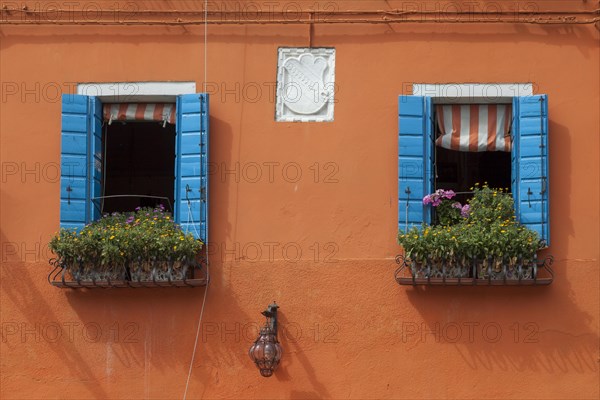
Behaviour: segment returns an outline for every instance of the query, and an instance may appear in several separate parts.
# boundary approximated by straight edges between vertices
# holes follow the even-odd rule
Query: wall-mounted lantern
[[[250,358],[254,361],[263,377],[270,377],[279,364],[282,354],[282,348],[277,339],[277,309],[280,307],[274,302],[262,313],[266,318],[266,322],[265,326],[261,328],[259,336],[249,350]]]

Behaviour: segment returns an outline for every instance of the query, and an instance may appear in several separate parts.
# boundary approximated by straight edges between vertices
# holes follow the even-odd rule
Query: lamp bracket
[[[276,336],[277,334],[277,315],[279,306],[277,305],[275,301],[273,301],[273,303],[268,306],[266,310],[261,313],[263,315],[267,318],[267,324],[271,330]]]

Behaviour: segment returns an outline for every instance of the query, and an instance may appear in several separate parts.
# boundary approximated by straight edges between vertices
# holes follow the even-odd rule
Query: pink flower
[[[466,204],[461,209],[461,215],[464,219],[465,218],[469,217],[470,213],[470,205]]]
[[[437,189],[434,193],[427,195],[423,198],[423,204],[431,204],[434,208],[440,205],[444,199],[450,199],[456,195],[455,191],[449,190],[447,191],[443,189]]]
[[[448,199],[454,198],[453,197],[457,194],[452,190],[447,190],[449,191],[445,191],[443,196]]]

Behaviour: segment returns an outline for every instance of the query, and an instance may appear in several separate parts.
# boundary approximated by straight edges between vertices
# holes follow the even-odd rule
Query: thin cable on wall
[[[208,279],[204,294],[200,313],[198,321],[197,329],[191,358],[184,392],[183,396],[183,400],[186,400],[192,371],[193,369],[193,363],[196,355],[201,327],[203,316],[207,298],[208,288],[210,284],[210,274],[208,258],[206,260],[206,269],[207,267],[206,275]],[[192,212],[191,205],[190,201],[188,199],[188,222],[186,228],[186,234],[190,223],[194,228],[194,230],[199,238],[199,232],[197,231]]]
[[[195,339],[189,367],[183,396],[183,400],[186,400],[193,366],[196,355],[203,317],[207,298],[208,289],[210,285],[210,274],[208,254],[208,223],[207,221],[206,236],[206,243],[204,244],[206,249],[206,270],[207,282],[204,294],[200,313],[198,321]],[[206,93],[207,71],[207,41],[208,25],[207,21],[208,13],[208,0],[204,0],[204,5],[204,54],[204,72],[203,93]],[[188,197],[187,206],[188,204],[188,223],[185,230],[187,230],[191,222],[197,237],[200,237],[200,234],[193,219],[193,215],[190,201]],[[201,130],[202,132],[202,111],[200,116]]]

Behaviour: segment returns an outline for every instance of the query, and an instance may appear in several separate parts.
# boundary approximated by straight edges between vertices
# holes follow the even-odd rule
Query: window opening
[[[506,129],[498,128],[498,133],[506,135],[505,139],[507,144],[502,151],[479,151],[483,149],[488,150],[485,145],[479,147],[473,146],[469,149],[461,145],[461,150],[451,149],[440,146],[442,134],[451,130],[444,126],[444,121],[448,123],[453,120],[449,116],[443,117],[442,113],[451,111],[447,106],[444,112],[439,104],[434,110],[434,129],[436,141],[434,145],[434,189],[454,190],[457,194],[455,200],[464,204],[472,196],[471,192],[476,183],[482,184],[486,182],[491,187],[504,189],[510,191],[511,185],[511,155],[510,148],[511,142],[512,116],[509,108],[506,115]],[[482,140],[486,142],[494,142],[493,133],[495,127],[490,125],[490,137]],[[479,106],[489,107],[486,105],[463,105],[463,107],[470,107],[472,112],[477,112]],[[453,109],[454,118],[460,117],[460,106],[455,105]],[[467,122],[463,116],[462,120],[463,124]]]
[[[111,121],[110,123],[105,122],[102,138],[103,158],[103,187],[102,194],[103,198],[100,204],[102,213],[123,212],[133,211],[137,207],[156,206],[163,203],[170,212],[174,203],[175,156],[175,142],[176,134],[175,125],[157,121]]]

